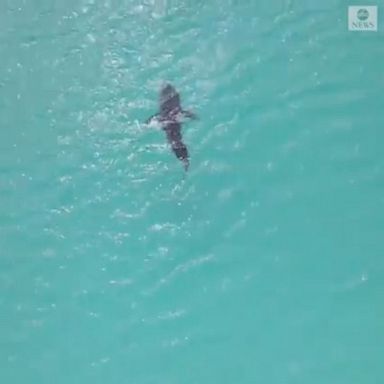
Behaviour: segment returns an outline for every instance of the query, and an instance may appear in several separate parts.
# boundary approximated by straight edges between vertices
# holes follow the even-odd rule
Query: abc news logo
[[[348,6],[348,29],[351,31],[377,31],[377,6]]]

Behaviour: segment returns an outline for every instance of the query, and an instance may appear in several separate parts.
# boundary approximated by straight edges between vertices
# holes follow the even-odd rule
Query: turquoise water
[[[379,11],[378,33],[347,32],[347,6],[353,2],[330,0],[314,1],[186,0],[182,1],[96,0],[2,0],[0,8],[0,382],[16,384],[73,383],[185,384],[280,383],[381,383],[384,376],[383,240],[384,236],[383,75],[383,19]],[[198,113],[201,120],[184,125],[184,137],[191,154],[191,168],[184,180],[182,166],[167,148],[164,133],[141,123],[156,111],[158,90],[163,81],[170,81],[180,90],[184,105]]]

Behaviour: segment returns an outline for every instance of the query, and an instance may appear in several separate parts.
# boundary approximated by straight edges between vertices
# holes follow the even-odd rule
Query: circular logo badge
[[[364,21],[368,19],[369,15],[369,13],[367,9],[359,9],[357,13],[357,17],[360,21]]]

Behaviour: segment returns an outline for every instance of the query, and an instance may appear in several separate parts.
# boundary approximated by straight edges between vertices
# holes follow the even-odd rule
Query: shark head
[[[170,84],[165,84],[162,88],[160,92],[160,101],[159,99],[160,107],[160,112],[163,113],[168,113],[176,109],[180,108],[180,97],[175,88]]]

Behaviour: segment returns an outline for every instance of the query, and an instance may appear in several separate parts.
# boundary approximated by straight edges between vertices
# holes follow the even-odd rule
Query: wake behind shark
[[[166,134],[167,140],[170,145],[172,150],[176,156],[183,164],[186,171],[189,169],[189,155],[188,150],[182,139],[181,129],[182,125],[182,118],[197,119],[197,116],[192,112],[182,109],[180,102],[180,95],[172,85],[167,84],[160,90],[159,103],[160,111],[148,119],[145,123],[149,123],[152,121],[156,121],[160,123],[162,128]]]

